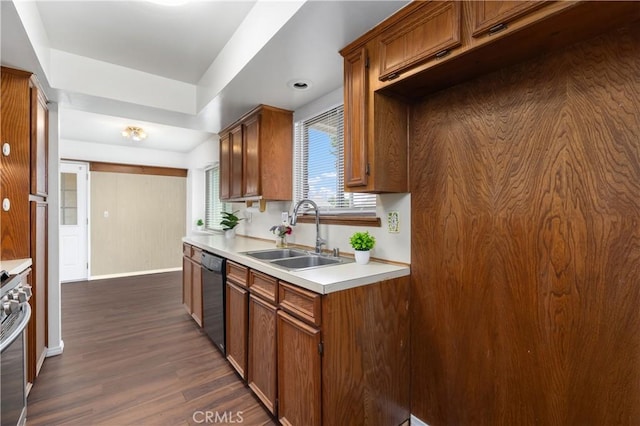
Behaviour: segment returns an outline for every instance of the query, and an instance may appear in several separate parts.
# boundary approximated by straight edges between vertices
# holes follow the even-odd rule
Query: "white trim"
[[[64,344],[63,340],[60,340],[60,345],[55,347],[48,347],[46,351],[46,357],[50,357],[59,355],[63,353],[64,345]]]
[[[410,422],[411,426],[429,426],[428,424],[422,421],[413,415],[411,415]]]
[[[183,267],[175,267],[177,268],[172,268],[153,270],[141,271],[137,271],[122,273],[93,276],[89,277],[89,281],[96,280],[125,277],[145,275],[161,273],[168,272],[181,271]]]

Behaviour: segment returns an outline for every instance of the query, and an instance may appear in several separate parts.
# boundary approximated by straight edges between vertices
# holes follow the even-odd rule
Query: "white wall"
[[[202,143],[192,150],[187,157],[188,170],[187,185],[187,203],[186,218],[187,222],[186,226],[187,232],[190,236],[195,230],[195,224],[198,219],[204,219],[205,211],[205,184],[204,169],[219,162],[219,139],[217,135]]]
[[[342,253],[352,253],[353,249],[349,246],[349,237],[353,232],[368,230],[376,239],[376,246],[372,252],[372,257],[399,262],[410,263],[411,230],[411,220],[410,213],[411,201],[410,194],[383,194],[377,196],[377,216],[382,220],[382,227],[370,227],[335,225],[323,225],[321,220],[320,232],[321,237],[327,240],[327,249],[339,248]],[[281,223],[281,212],[292,212],[293,206],[291,202],[268,202],[266,211],[261,213],[256,207],[246,208],[245,203],[233,203],[233,210],[240,210],[239,216],[245,218],[237,228],[237,234],[266,239],[274,239],[274,235],[268,230],[273,226]],[[343,103],[343,89],[340,88],[294,111],[294,121],[304,120]],[[196,181],[205,177],[200,178],[198,164],[194,170],[190,166],[189,173],[192,183],[191,204],[192,214],[187,213],[193,220],[197,219],[200,204],[204,212],[204,186],[198,186]],[[315,243],[315,224],[299,223],[287,239],[292,243],[313,247]],[[387,213],[397,210],[400,220],[400,232],[396,234],[387,232]],[[189,156],[194,159],[202,157],[200,152],[210,149],[214,149],[215,161],[218,161],[218,140],[209,145],[198,147]]]

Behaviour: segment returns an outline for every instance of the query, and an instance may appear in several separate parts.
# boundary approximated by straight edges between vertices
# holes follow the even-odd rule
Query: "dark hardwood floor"
[[[181,272],[66,284],[62,284],[62,333],[65,346],[63,354],[46,360],[28,398],[27,425],[147,425],[228,424],[263,425],[276,424],[206,336],[186,313],[181,304]]]

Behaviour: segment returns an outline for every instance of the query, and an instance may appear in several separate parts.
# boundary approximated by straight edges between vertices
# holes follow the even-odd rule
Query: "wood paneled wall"
[[[412,108],[410,150],[412,212],[412,413],[431,425],[640,425],[640,28],[619,30],[574,46],[559,53],[496,72],[430,96]]]

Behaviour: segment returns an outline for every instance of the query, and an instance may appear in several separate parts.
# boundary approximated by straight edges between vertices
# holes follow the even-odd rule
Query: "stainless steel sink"
[[[336,265],[337,264],[346,263],[346,259],[338,258],[325,257],[317,255],[308,255],[306,256],[275,260],[270,263],[291,270],[299,270],[324,266]]]
[[[296,271],[334,265],[352,262],[351,259],[339,257],[330,257],[316,254],[299,249],[286,248],[280,249],[271,249],[252,251],[242,253],[248,256],[280,268],[286,269],[292,271]]]
[[[255,251],[250,251],[243,254],[261,260],[273,260],[278,259],[293,258],[303,256],[308,256],[308,253],[305,251],[297,249],[284,248],[282,249],[271,249]]]

